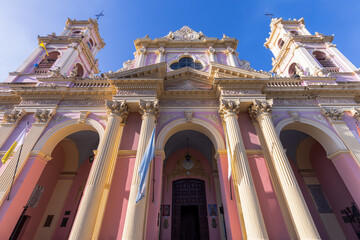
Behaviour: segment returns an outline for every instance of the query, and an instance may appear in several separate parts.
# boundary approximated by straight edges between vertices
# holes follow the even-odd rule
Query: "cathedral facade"
[[[221,39],[209,37],[186,26],[163,37],[152,39],[147,36],[135,40],[135,58],[124,63],[121,69],[99,75],[98,62],[95,56],[106,45],[99,33],[97,21],[92,19],[81,21],[68,19],[62,34],[38,37],[39,45],[22,65],[0,84],[0,157],[10,153],[9,158],[0,164],[0,235],[2,239],[188,239],[234,239],[360,239],[360,127],[360,72],[332,43],[333,37],[318,33],[312,34],[307,30],[303,19],[284,20],[280,18],[271,20],[271,32],[264,45],[274,54],[271,73],[251,68],[249,62],[240,59],[236,51],[238,40],[224,35]],[[24,129],[26,134],[22,145],[11,153],[10,148]]]

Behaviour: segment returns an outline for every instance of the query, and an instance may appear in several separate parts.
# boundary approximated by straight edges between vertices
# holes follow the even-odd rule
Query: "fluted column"
[[[228,64],[231,66],[235,66],[234,67],[238,66],[236,64],[236,59],[235,54],[236,54],[234,49],[230,47],[228,47],[226,51],[225,52],[226,56],[227,55]]]
[[[144,66],[146,58],[147,50],[145,46],[143,46],[135,53],[138,55],[137,60],[135,67],[138,68]]]
[[[165,48],[161,46],[156,52],[157,56],[157,58],[156,63],[160,63],[165,61],[165,52],[166,54]]]
[[[240,102],[222,100],[219,113],[220,113],[226,126],[226,130],[232,155],[232,173],[234,185],[237,186],[238,195],[240,201],[240,205],[238,209],[240,209],[243,217],[247,239],[268,239],[266,229],[257,197],[252,177],[241,134],[237,118],[237,115],[239,111]],[[239,221],[242,221],[241,216]]]
[[[103,138],[99,145],[97,154],[90,172],[88,178],[80,205],[70,234],[69,239],[82,239],[87,240],[92,238],[95,224],[101,208],[100,205],[104,191],[108,176],[112,174],[113,169],[112,164],[116,159],[123,131],[124,123],[128,115],[129,109],[125,102],[107,101],[106,104],[108,111],[108,120]]]
[[[210,46],[207,51],[207,53],[209,57],[209,61],[212,62],[217,62],[216,51],[216,49],[211,46]]]
[[[280,140],[277,135],[271,118],[271,111],[272,103],[269,101],[263,101],[255,100],[249,109],[249,113],[253,120],[257,120],[259,124],[265,140],[267,148],[271,158],[271,163],[276,173],[288,208],[297,234],[297,239],[320,239],[320,237],[309,211],[293,172]]]
[[[140,112],[142,115],[142,121],[137,151],[131,186],[128,204],[127,207],[125,222],[122,238],[124,240],[141,240],[145,238],[146,224],[146,217],[149,195],[149,188],[150,184],[148,179],[146,187],[145,197],[136,204],[135,203],[136,197],[138,192],[140,181],[138,169],[154,128],[155,126],[155,121],[159,113],[157,100],[153,101],[144,101],[140,100]],[[149,176],[152,174],[148,174],[148,178]]]

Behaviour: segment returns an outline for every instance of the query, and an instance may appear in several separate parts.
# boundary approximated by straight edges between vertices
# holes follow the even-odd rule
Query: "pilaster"
[[[100,143],[91,169],[88,178],[80,205],[70,234],[69,239],[97,239],[102,221],[108,193],[108,186],[111,182],[117,155],[122,135],[124,125],[123,123],[126,119],[128,115],[129,109],[124,100],[120,102],[114,101],[107,101],[106,105],[108,112],[108,119],[103,139]]]
[[[157,56],[157,58],[156,63],[160,63],[165,61],[165,56],[166,52],[165,48],[161,46],[156,52]]]
[[[261,100],[254,100],[253,103],[249,109],[249,115],[253,120],[258,122],[264,137],[266,143],[267,149],[270,154],[272,167],[271,168],[275,169],[277,177],[281,186],[282,191],[296,231],[298,239],[320,239],[320,237],[309,211],[289,162],[281,143],[275,131],[275,128],[272,121],[271,116],[272,101]]]
[[[209,57],[209,62],[217,62],[216,49],[211,46],[210,46],[207,51],[207,53]]]
[[[233,181],[238,193],[240,204],[237,209],[241,209],[243,220],[240,215],[240,221],[242,221],[245,226],[246,235],[248,239],[268,239],[268,237],[260,206],[257,197],[245,149],[236,115],[240,112],[240,101],[225,100],[221,100],[221,103],[219,113],[225,123],[225,130],[228,137],[230,150],[232,157],[232,171]]]
[[[138,170],[140,165],[148,143],[150,139],[152,133],[155,127],[155,122],[159,114],[159,108],[158,101],[157,99],[153,101],[146,101],[140,100],[140,114],[142,114],[142,121],[139,139],[137,152],[131,186],[125,221],[125,223],[122,238],[124,240],[138,239],[140,240],[145,238],[146,226],[147,212],[149,197],[149,186],[151,185],[149,182],[149,176],[152,174],[148,174],[147,184],[146,186],[145,197],[136,204],[135,203],[136,198],[138,191],[140,183],[140,178]],[[152,167],[153,163],[152,161],[151,165],[150,170]]]
[[[227,60],[229,65],[235,67],[237,67],[236,63],[235,54],[236,54],[234,49],[230,47],[227,47],[227,51],[226,49],[225,53],[227,56]]]
[[[4,122],[0,123],[0,137],[1,135],[0,142],[0,148],[1,148],[12,132],[16,126],[17,126],[21,119],[21,118],[27,113],[23,110],[11,109],[13,110],[6,110],[3,116],[3,121]]]
[[[337,133],[341,138],[345,144],[352,154],[358,165],[360,168],[360,144],[347,126],[343,119],[344,111],[340,108],[322,108],[322,113],[326,116],[328,120],[332,125]],[[355,117],[360,116],[358,115],[358,111],[354,110],[352,112]]]

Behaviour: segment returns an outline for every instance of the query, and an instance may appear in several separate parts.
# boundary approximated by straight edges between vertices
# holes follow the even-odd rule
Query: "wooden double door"
[[[181,180],[173,181],[172,206],[172,240],[205,240],[209,239],[209,234],[207,214],[207,209],[205,185],[204,181],[195,179],[185,179]]]

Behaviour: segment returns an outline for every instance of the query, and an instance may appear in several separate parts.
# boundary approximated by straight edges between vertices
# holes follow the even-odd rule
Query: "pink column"
[[[228,178],[227,180],[228,172],[228,164],[227,153],[222,153],[224,154],[219,154],[218,161],[218,166],[219,178],[221,189],[221,193],[224,210],[226,230],[228,240],[234,239],[235,240],[242,239],[242,235],[240,221],[237,208],[234,188],[233,187],[233,183],[231,184],[232,200],[230,194],[230,186]],[[219,217],[222,217],[220,213],[219,212]]]
[[[9,239],[10,236],[23,210],[23,208],[26,204],[35,186],[39,179],[46,164],[46,160],[39,156],[33,156],[28,159],[26,163],[19,176],[15,182],[12,190],[10,200],[5,200],[0,208],[0,235],[2,239]]]
[[[353,198],[357,205],[358,206],[360,206],[360,168],[350,153],[341,153],[343,154],[338,154],[332,157],[331,158],[332,161],[339,174],[343,180]]]
[[[146,239],[159,239],[159,232],[160,218],[161,218],[160,214],[162,186],[163,161],[163,155],[156,154],[155,161],[155,182],[153,182],[153,172],[151,173],[150,180],[149,184],[151,188],[149,192],[149,198],[148,213],[146,227]],[[154,202],[153,199],[153,191],[154,193]]]

